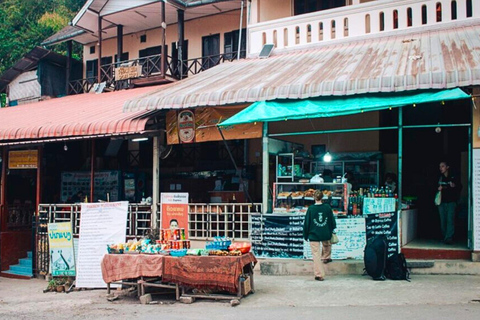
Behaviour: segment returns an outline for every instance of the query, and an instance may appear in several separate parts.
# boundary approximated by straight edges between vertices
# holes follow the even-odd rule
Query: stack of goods
[[[165,245],[169,249],[179,250],[180,249],[190,249],[190,240],[187,240],[187,236],[184,228],[180,228],[176,229],[160,229],[160,239],[156,241],[158,244]]]
[[[150,239],[143,239],[139,241],[135,240],[130,240],[126,243],[122,243],[107,245],[107,252],[110,254],[132,254],[141,253],[158,254],[163,252],[166,248],[164,245],[152,243]]]
[[[251,248],[251,244],[246,242],[240,243],[232,243],[231,239],[220,237],[215,237],[213,242],[207,243],[206,248],[208,250],[208,255],[213,256],[240,256],[249,252]]]

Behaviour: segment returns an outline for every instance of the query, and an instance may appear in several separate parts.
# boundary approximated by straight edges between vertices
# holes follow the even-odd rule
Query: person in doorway
[[[443,240],[446,244],[453,244],[455,212],[457,203],[459,198],[462,187],[459,177],[457,175],[453,174],[447,161],[443,161],[439,163],[440,177],[438,183],[438,191],[441,191],[441,203],[438,207],[440,217],[441,229]]]
[[[395,194],[397,185],[396,179],[396,175],[394,173],[388,172],[390,173],[386,173],[385,178],[385,186],[389,188],[393,194],[394,192]]]
[[[322,203],[323,196],[323,192],[319,190],[315,190],[314,196],[315,204],[309,207],[306,214],[304,222],[303,235],[304,239],[309,241],[313,258],[314,266],[314,276],[316,281],[323,281],[325,272],[322,263],[327,263],[331,262],[331,244],[330,240],[336,227],[336,222],[331,208],[328,204]],[[320,242],[322,245],[322,252],[320,256]]]
[[[333,174],[331,170],[329,169],[325,169],[322,174],[322,177],[325,183],[329,183],[333,182],[333,176],[332,176]]]
[[[84,201],[85,197],[84,193],[81,190],[76,193],[76,194],[72,196],[71,201],[73,203],[79,203]]]

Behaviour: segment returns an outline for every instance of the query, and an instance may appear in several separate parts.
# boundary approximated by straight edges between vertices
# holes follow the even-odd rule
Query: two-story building
[[[474,163],[480,142],[475,130],[479,119],[474,107],[480,78],[478,72],[479,60],[480,6],[471,0],[335,1],[256,0],[246,1],[141,1],[131,5],[113,1],[88,1],[67,29],[45,41],[44,46],[71,40],[84,44],[84,76],[71,82],[70,93],[113,91],[88,98],[66,97],[62,104],[74,110],[87,98],[89,107],[77,129],[44,131],[39,135],[11,134],[2,138],[3,146],[33,143],[63,147],[72,139],[87,138],[74,147],[84,150],[78,156],[84,160],[67,170],[121,169],[125,174],[140,170],[147,175],[146,196],[152,196],[155,209],[160,191],[188,191],[192,202],[233,202],[234,197],[261,202],[263,212],[271,212],[279,208],[273,196],[278,188],[280,165],[285,165],[291,184],[325,169],[344,175],[349,172],[361,187],[381,186],[387,173],[397,175],[396,185],[398,197],[417,209],[398,214],[402,224],[400,244],[409,257],[468,258],[479,249],[480,220],[474,200],[476,175]],[[438,164],[445,157],[456,170],[463,184],[458,206],[455,246],[433,242],[440,234],[440,222],[433,201],[438,182]],[[118,144],[115,156],[129,163],[96,156]],[[202,220],[194,220],[191,237],[203,237]],[[292,154],[292,163],[277,163],[278,152]],[[139,116],[146,121],[127,128],[117,124],[122,121],[135,122]],[[110,105],[112,112],[97,121],[94,115]],[[130,141],[133,136],[151,137],[144,145]],[[326,152],[332,156],[332,164],[322,161]],[[229,126],[218,130],[216,125],[226,120]],[[126,139],[120,145],[112,136]],[[228,154],[231,149],[235,169]],[[7,181],[5,168],[1,180]],[[57,127],[69,117],[67,113]],[[9,156],[4,146],[4,159]]]

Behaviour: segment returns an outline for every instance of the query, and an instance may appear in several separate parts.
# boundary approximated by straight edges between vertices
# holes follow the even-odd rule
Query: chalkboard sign
[[[255,255],[261,257],[292,258],[303,258],[303,231],[304,215],[252,215],[252,232],[251,236],[252,242],[252,249]]]
[[[371,239],[376,236],[384,235],[387,241],[387,245],[388,257],[389,257],[395,253],[398,253],[399,246],[398,227],[398,214],[395,212],[391,212],[387,213],[383,213],[371,214],[367,216],[366,221],[366,231],[367,241]]]

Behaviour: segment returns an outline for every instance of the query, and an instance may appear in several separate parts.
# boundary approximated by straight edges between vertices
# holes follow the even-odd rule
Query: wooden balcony
[[[173,82],[199,73],[227,61],[237,60],[238,52],[226,53],[212,56],[208,56],[180,61],[168,55],[165,64],[165,75],[162,74],[161,61],[161,54],[135,59],[103,65],[101,67],[101,83],[106,84],[102,90],[112,91],[141,86],[147,86]],[[69,83],[69,95],[90,92],[98,82],[98,77],[92,77],[90,78],[74,80]],[[246,53],[245,51],[240,51],[240,57],[244,58]]]
[[[265,43],[274,44],[276,49],[287,49],[301,47],[306,47],[320,43],[364,36],[372,34],[380,34],[393,31],[440,25],[457,21],[464,21],[475,18],[480,18],[480,0],[379,0],[361,4],[332,9],[258,23],[249,26],[249,54],[258,54]]]

